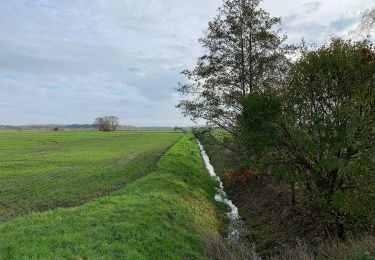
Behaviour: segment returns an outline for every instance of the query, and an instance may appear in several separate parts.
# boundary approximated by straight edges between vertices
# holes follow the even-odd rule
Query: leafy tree
[[[200,42],[205,50],[205,55],[199,58],[194,70],[186,70],[182,73],[188,78],[189,83],[179,85],[177,91],[190,97],[190,99],[182,100],[178,106],[183,112],[185,116],[189,116],[194,120],[203,119],[210,125],[224,129],[232,133],[236,132],[238,116],[243,112],[243,100],[249,93],[261,92],[278,85],[286,64],[284,53],[280,47],[285,37],[279,37],[279,30],[275,29],[281,19],[273,17],[259,7],[260,0],[225,0],[222,8],[218,9],[219,14],[209,24],[208,30]]]
[[[305,47],[301,48],[295,63],[289,64],[285,56],[285,50],[281,46],[284,40],[274,28],[280,20],[271,16],[259,7],[259,0],[225,0],[223,7],[219,9],[219,14],[209,25],[206,35],[200,41],[206,52],[198,61],[194,70],[182,72],[189,79],[188,83],[179,85],[177,91],[191,97],[180,102],[178,106],[186,116],[190,116],[194,120],[204,119],[209,125],[226,130],[227,134],[222,140],[235,144],[236,154],[245,167],[254,171],[282,177],[292,188],[294,201],[294,187],[296,183],[304,184],[310,199],[321,211],[330,226],[335,227],[338,236],[344,237],[346,226],[362,224],[375,213],[375,92],[375,48],[369,41],[355,42],[333,39],[331,43],[312,51]]]
[[[334,38],[331,43],[313,51],[303,48],[297,62],[291,66],[285,86],[278,91],[249,94],[245,99],[243,112],[239,117],[239,134],[237,140],[248,153],[245,163],[254,171],[260,171],[281,177],[292,187],[292,201],[295,201],[294,186],[297,182],[304,184],[310,198],[323,214],[328,224],[336,228],[338,236],[344,237],[345,226],[363,224],[375,211],[375,62],[375,48],[368,40],[355,43]]]
[[[241,157],[242,165],[259,175],[265,177],[273,178],[275,177],[283,180],[290,185],[291,197],[291,203],[293,211],[296,203],[295,192],[295,185],[302,178],[297,173],[301,171],[294,163],[290,161],[291,157],[284,150],[283,143],[284,139],[280,124],[283,120],[283,110],[282,95],[278,95],[276,91],[264,93],[253,93],[248,95],[243,102],[244,106],[244,112],[239,118],[239,133],[236,138],[236,143],[245,150],[247,157]]]
[[[299,178],[303,180],[312,198],[325,214],[329,223],[334,224],[340,237],[344,236],[344,225],[359,223],[374,210],[375,150],[375,50],[373,45],[367,41],[355,43],[334,38],[330,44],[322,47],[315,51],[308,52],[304,51],[300,59],[291,67],[288,84],[285,89],[283,113],[282,120],[278,122],[279,141],[277,149],[289,159],[282,165],[300,170],[294,172],[300,174]]]

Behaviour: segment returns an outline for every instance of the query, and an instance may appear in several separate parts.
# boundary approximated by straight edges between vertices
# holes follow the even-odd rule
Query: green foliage
[[[252,93],[247,95],[243,103],[244,109],[238,120],[238,136],[234,135],[238,145],[244,150],[241,160],[247,167],[255,171],[262,171],[282,179],[291,184],[293,194],[295,183],[305,184],[308,197],[320,211],[330,226],[336,227],[339,236],[344,236],[344,227],[365,227],[375,211],[375,161],[375,131],[375,53],[374,46],[367,41],[354,43],[334,38],[331,43],[313,51],[306,49],[301,50],[300,57],[290,68],[284,87],[260,93]]]
[[[259,172],[264,173],[270,170],[275,171],[275,167],[271,166],[272,162],[270,155],[273,151],[273,147],[278,144],[278,136],[276,124],[281,115],[282,109],[280,100],[275,95],[262,93],[251,93],[246,96],[243,101],[243,112],[238,119],[238,129],[234,135],[235,136],[234,140],[237,146],[242,147],[242,152],[238,154],[241,156],[240,160],[242,165],[255,172]]]
[[[245,133],[241,135],[244,145],[250,149],[260,152],[277,144],[277,129],[275,124],[281,115],[281,103],[277,98],[277,97],[270,94],[266,95],[262,93],[254,93],[248,95],[243,102],[244,110],[239,120],[240,133]]]
[[[222,144],[233,152],[240,165],[238,168],[246,168],[280,178],[290,184],[293,200],[296,186],[305,186],[309,199],[318,209],[330,227],[335,227],[338,235],[344,237],[345,227],[366,227],[375,211],[375,47],[368,41],[354,42],[336,39],[317,49],[312,50],[303,46],[293,56],[296,62],[290,63],[285,57],[287,48],[281,46],[284,39],[275,28],[279,21],[260,8],[258,0],[226,0],[217,17],[210,22],[206,35],[200,41],[206,51],[205,55],[199,58],[195,70],[182,72],[189,78],[189,83],[180,85],[177,90],[183,94],[193,94],[192,98],[182,101],[179,105],[185,115],[197,119],[204,119],[209,125],[217,127],[229,133],[230,137],[221,138]]]
[[[297,159],[295,163],[303,170],[303,177],[312,189],[312,197],[326,215],[329,221],[337,226],[357,224],[375,210],[374,200],[374,154],[375,100],[375,53],[373,45],[366,41],[356,43],[348,42],[338,39],[333,39],[331,43],[314,51],[303,52],[298,62],[292,66],[289,76],[289,81],[285,91],[284,111],[286,143],[293,148],[290,152]]]
[[[41,259],[114,259],[206,259],[208,254],[203,238],[209,235],[217,238],[222,224],[218,218],[218,213],[213,200],[217,184],[208,173],[201,158],[199,148],[190,134],[185,136],[160,159],[154,172],[131,183],[126,187],[112,194],[81,206],[68,209],[57,209],[44,213],[32,214],[0,224],[0,259],[18,259],[22,258]],[[153,133],[154,139],[163,138],[159,133]],[[170,137],[179,135],[168,133]],[[122,145],[124,150],[127,145]]]

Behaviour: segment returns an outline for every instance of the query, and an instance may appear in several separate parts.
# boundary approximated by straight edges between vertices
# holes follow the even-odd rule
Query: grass
[[[40,132],[34,131],[14,132],[0,132],[0,221],[9,220],[33,212],[39,212],[61,207],[69,207],[76,206],[124,187],[152,170],[160,156],[179,139],[183,137],[181,133],[169,132],[144,132],[140,131],[107,133],[95,132]]]
[[[0,259],[17,259],[21,258],[44,259],[110,259],[114,258],[127,259],[206,259],[209,254],[207,246],[204,240],[207,236],[219,238],[222,225],[216,203],[213,199],[217,183],[211,178],[206,170],[197,145],[191,135],[185,135],[181,140],[162,156],[153,172],[132,182],[125,187],[111,194],[77,207],[52,210],[42,213],[33,213],[0,224]]]

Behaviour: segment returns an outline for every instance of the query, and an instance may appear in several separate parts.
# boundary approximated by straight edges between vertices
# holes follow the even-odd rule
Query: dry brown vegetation
[[[370,234],[358,236],[348,231],[346,241],[340,241],[335,237],[331,236],[332,232],[326,229],[321,216],[304,199],[302,188],[296,187],[296,205],[292,208],[290,187],[281,181],[277,180],[250,178],[248,182],[239,181],[235,182],[227,175],[228,170],[235,167],[235,161],[229,152],[214,144],[205,142],[205,146],[217,173],[223,180],[227,193],[239,209],[242,218],[246,224],[246,239],[256,242],[256,252],[266,259],[375,259],[375,236]],[[221,255],[228,256],[221,251],[215,250]],[[215,257],[215,259],[226,259],[221,257]]]

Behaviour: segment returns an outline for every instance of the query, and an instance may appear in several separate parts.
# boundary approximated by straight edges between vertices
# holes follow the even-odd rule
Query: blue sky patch
[[[129,67],[128,70],[129,72],[134,73],[140,73],[141,72],[141,68],[137,67]]]

